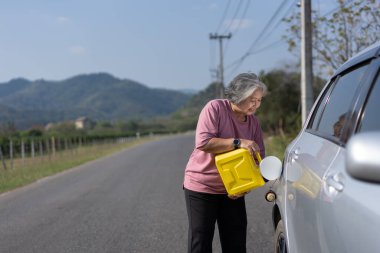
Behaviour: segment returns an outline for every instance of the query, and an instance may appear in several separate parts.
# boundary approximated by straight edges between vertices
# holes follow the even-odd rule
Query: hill
[[[186,103],[185,105],[172,114],[172,120],[171,124],[178,130],[184,131],[191,129],[195,129],[198,120],[199,114],[208,101],[216,98],[216,93],[218,85],[217,83],[211,83],[211,84],[191,97]]]
[[[81,116],[85,116],[95,120],[141,119],[151,117],[170,114],[184,105],[191,96],[174,90],[158,89],[153,89],[134,81],[126,79],[119,79],[106,73],[80,75],[61,81],[48,81],[44,80],[30,81],[23,79],[15,79],[8,82],[0,84],[0,119],[2,122],[7,121],[12,121],[17,127],[24,128],[29,127],[33,124],[46,124],[52,121],[54,122],[74,119]]]

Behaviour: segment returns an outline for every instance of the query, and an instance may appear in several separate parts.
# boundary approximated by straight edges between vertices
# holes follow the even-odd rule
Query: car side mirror
[[[273,156],[266,156],[260,163],[260,172],[263,177],[268,180],[275,180],[279,178],[281,174],[282,170],[282,162],[277,157]]]
[[[348,173],[353,177],[357,179],[368,181],[376,182],[380,182],[380,132],[368,132],[357,134],[351,137],[347,144],[346,148],[347,152],[346,161],[346,169]]]

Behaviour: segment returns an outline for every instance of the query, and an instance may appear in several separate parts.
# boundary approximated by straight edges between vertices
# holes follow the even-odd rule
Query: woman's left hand
[[[244,196],[245,195],[249,193],[249,192],[250,191],[239,194],[229,195],[227,196],[231,199],[235,199],[234,200]]]
[[[253,158],[255,153],[255,152],[259,152],[260,150],[259,146],[258,145],[258,144],[251,140],[241,139],[241,142],[240,147],[243,148],[247,149],[250,153]]]

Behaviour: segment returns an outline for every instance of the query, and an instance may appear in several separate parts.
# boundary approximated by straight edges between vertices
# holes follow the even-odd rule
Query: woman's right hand
[[[255,152],[259,152],[260,150],[259,146],[258,145],[258,144],[251,140],[243,139],[241,139],[241,142],[240,147],[243,148],[247,149],[250,153],[252,157],[255,157]]]

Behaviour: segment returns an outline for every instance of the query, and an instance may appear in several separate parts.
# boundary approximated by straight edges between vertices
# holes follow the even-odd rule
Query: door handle
[[[291,164],[295,162],[297,159],[298,161],[299,155],[299,147],[296,148],[296,149],[290,152],[290,158],[291,158],[290,160]]]
[[[333,176],[328,176],[326,179],[326,183],[328,187],[332,187],[334,189],[339,192],[342,192],[344,188],[344,184],[342,182],[341,183],[337,177],[332,175]]]

